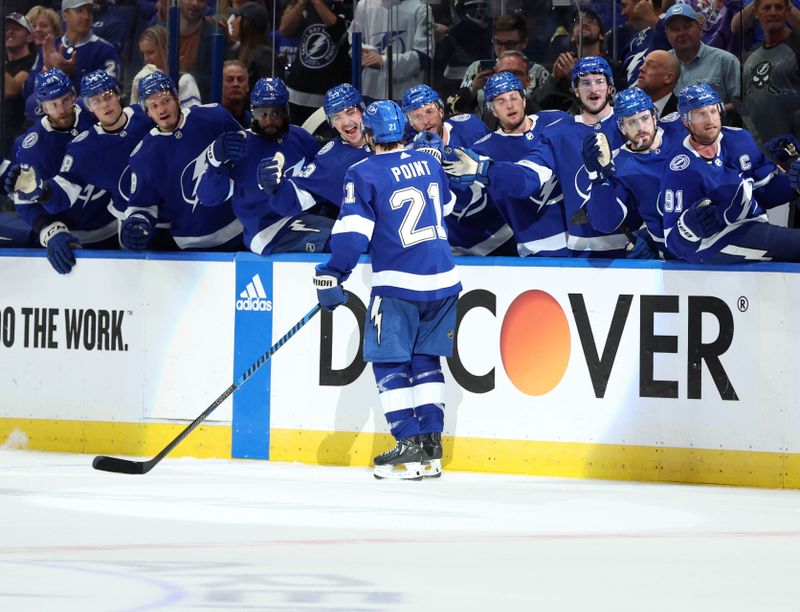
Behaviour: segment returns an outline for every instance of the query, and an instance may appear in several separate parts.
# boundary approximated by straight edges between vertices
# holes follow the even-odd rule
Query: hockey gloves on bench
[[[238,160],[244,156],[246,145],[246,136],[244,132],[240,131],[230,131],[224,133],[217,137],[207,150],[207,159],[210,165],[215,168],[219,168],[222,164]]]
[[[332,311],[337,307],[347,302],[348,297],[340,283],[341,279],[340,275],[326,268],[324,264],[318,264],[315,269],[316,270],[313,282],[316,289],[319,303],[325,310]]]
[[[123,248],[135,251],[139,251],[147,249],[150,245],[154,237],[156,224],[155,218],[147,212],[140,211],[132,214],[122,222],[120,232],[120,241]]]
[[[262,191],[273,192],[277,190],[282,178],[282,173],[285,162],[285,158],[282,153],[276,152],[274,156],[265,158],[260,161],[257,167],[257,184]]]
[[[719,232],[725,227],[725,223],[719,219],[715,207],[709,205],[711,200],[703,199],[693,205],[682,213],[676,224],[676,228],[681,236],[685,239],[691,242],[697,242],[702,239],[707,238]]]
[[[792,162],[800,157],[800,142],[791,134],[785,134],[773,138],[766,142],[764,146],[772,155],[777,162],[782,165],[788,162]]]
[[[10,168],[6,177],[4,187],[7,194],[25,202],[46,202],[50,196],[50,186],[47,181],[42,179],[33,166],[25,164],[16,164]]]
[[[601,133],[593,133],[586,136],[582,145],[582,157],[587,171],[592,179],[596,178],[602,181],[611,176],[615,170],[609,145],[605,134]]]
[[[490,158],[480,155],[469,149],[456,148],[453,151],[457,158],[457,161],[447,161],[442,164],[452,183],[469,185],[477,181],[486,186],[489,182],[488,175],[489,168],[492,162]]]
[[[434,132],[428,131],[422,131],[417,134],[412,141],[411,148],[428,154],[432,156],[441,163],[444,150],[444,144],[439,135]]]
[[[43,247],[47,248],[47,257],[49,262],[56,271],[61,274],[65,274],[69,273],[76,263],[73,248],[82,246],[80,241],[71,234],[64,223],[57,221],[43,228],[40,233],[40,241]]]

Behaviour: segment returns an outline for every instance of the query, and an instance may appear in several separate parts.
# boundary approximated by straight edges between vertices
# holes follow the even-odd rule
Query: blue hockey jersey
[[[614,152],[615,171],[608,180],[593,182],[585,201],[585,206],[591,225],[600,232],[613,233],[625,224],[631,230],[636,230],[641,220],[645,223],[648,233],[661,252],[665,252],[663,219],[658,203],[661,177],[666,164],[683,141],[686,131],[676,114],[659,122],[655,145],[649,152],[638,152],[630,149],[627,143]]]
[[[153,122],[138,105],[122,109],[127,118],[125,125],[113,132],[106,132],[98,122],[77,136],[68,145],[58,174],[50,180],[52,195],[43,206],[48,213],[56,214],[66,211],[76,204],[85,185],[94,185],[105,190],[111,194],[110,213],[121,219],[130,195],[130,171],[129,160],[131,152],[153,127]]]
[[[165,133],[153,127],[130,156],[131,176],[131,196],[125,213],[126,217],[138,210],[144,210],[160,220],[169,222],[175,243],[182,249],[200,249],[227,248],[242,232],[242,225],[236,217],[229,202],[211,208],[199,205],[197,190],[207,166],[206,149],[215,138],[224,132],[242,129],[225,108],[215,104],[182,109],[182,121],[174,131]]]
[[[345,176],[341,210],[332,232],[330,258],[326,266],[345,280],[357,263],[360,255],[368,251],[372,258],[372,295],[389,296],[415,301],[432,301],[459,294],[461,286],[442,219],[452,208],[455,199],[450,191],[447,177],[440,164],[427,153],[411,150],[399,150],[373,156],[349,168]]]
[[[267,139],[248,128],[245,155],[233,164],[223,164],[218,168],[208,167],[200,181],[197,194],[201,204],[214,206],[230,198],[234,212],[243,225],[245,245],[257,254],[268,255],[275,239],[292,218],[276,213],[271,207],[269,193],[260,189],[257,182],[257,167],[260,161],[280,151],[285,157],[285,173],[291,176],[292,170],[302,168],[306,161],[312,159],[319,149],[316,139],[303,129],[291,124],[287,133],[277,139]]]
[[[595,230],[589,223],[576,223],[572,218],[581,208],[590,188],[592,179],[583,164],[581,149],[586,135],[599,131],[605,134],[612,150],[622,145],[622,138],[612,114],[592,126],[584,124],[580,115],[574,117],[572,122],[562,121],[553,126],[539,139],[538,143],[526,157],[517,162],[499,162],[491,165],[489,171],[490,183],[497,192],[508,197],[530,196],[541,197],[543,188],[555,176],[561,186],[567,233],[567,251],[570,256],[611,258],[624,257],[628,239],[622,232],[607,234]]]
[[[536,194],[525,197],[512,197],[490,182],[484,196],[489,207],[496,207],[513,232],[518,255],[566,256],[567,234],[560,187],[554,176]],[[516,161],[524,158],[531,153],[541,137],[562,121],[571,122],[572,118],[562,111],[543,111],[529,116],[532,122],[531,130],[518,134],[506,134],[499,129],[476,143],[472,148],[475,152],[498,161]]]
[[[108,210],[110,195],[106,190],[92,183],[85,183],[74,193],[75,201],[81,205],[66,209],[57,214],[49,214],[41,204],[28,201],[15,197],[15,207],[18,213],[37,233],[44,227],[55,221],[62,221],[74,236],[84,244],[100,243],[114,236],[117,231],[117,222]],[[76,118],[72,129],[62,130],[55,129],[46,117],[42,118],[30,128],[20,140],[16,155],[16,162],[31,164],[42,178],[47,179],[56,175],[59,171],[68,146],[77,135],[91,128],[95,117],[76,104]]]
[[[687,135],[664,170],[659,201],[663,214],[667,249],[676,256],[687,261],[700,261],[704,250],[723,251],[737,228],[746,223],[767,221],[763,210],[792,201],[796,194],[789,184],[788,177],[766,158],[749,132],[738,128],[723,127],[718,139],[718,153],[712,160],[701,157],[691,146]],[[725,228],[713,236],[694,242],[684,238],[676,228],[677,220],[685,210],[695,205],[708,198],[720,221],[725,224]]]
[[[451,117],[443,123],[443,129],[444,134],[442,138],[445,142],[444,151],[444,159],[455,159],[453,149],[457,147],[464,148],[468,148],[489,133],[489,129],[483,121],[475,115],[467,114],[459,114]]]
[[[271,208],[278,214],[285,217],[295,215],[320,203],[329,203],[339,207],[341,203],[342,183],[346,170],[353,164],[364,159],[372,152],[368,146],[358,147],[350,146],[337,137],[320,149],[315,157],[298,172],[294,172],[290,178],[281,182],[272,199]]]

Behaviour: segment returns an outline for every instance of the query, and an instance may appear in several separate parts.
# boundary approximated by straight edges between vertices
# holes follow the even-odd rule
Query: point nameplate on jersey
[[[390,170],[393,175],[396,182],[400,181],[401,177],[407,179],[420,176],[432,175],[427,160],[418,160],[390,168]]]

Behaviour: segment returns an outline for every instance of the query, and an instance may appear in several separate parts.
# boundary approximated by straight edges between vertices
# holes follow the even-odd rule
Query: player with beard
[[[241,157],[244,151],[244,138],[230,135],[242,129],[224,107],[214,104],[183,108],[179,106],[178,91],[174,81],[163,72],[157,71],[142,78],[138,85],[138,99],[155,125],[130,155],[131,177],[131,193],[119,237],[124,248],[142,251],[151,247],[157,222],[167,222],[176,245],[183,250],[207,250],[232,251],[241,249],[242,226],[225,197],[220,205],[212,208],[199,205],[197,190],[207,164],[216,165]],[[217,137],[225,133],[229,136],[220,141]]]
[[[638,239],[634,248],[634,255],[643,258],[657,257],[665,251],[662,213],[658,207],[660,181],[666,162],[670,160],[675,149],[681,142],[685,133],[675,113],[658,122],[654,104],[648,95],[636,86],[618,93],[614,103],[614,113],[618,127],[626,139],[626,143],[613,153],[613,159],[602,154],[606,147],[600,134],[590,134],[585,137],[582,151],[585,167],[596,175],[585,202],[585,208],[591,225],[600,231],[612,233],[625,224],[634,231],[640,218],[645,222],[645,231],[637,233]]]
[[[523,158],[516,162],[497,161],[469,150],[457,150],[459,161],[445,164],[446,170],[456,182],[471,182],[476,180],[491,187],[496,197],[526,198],[532,196],[539,201],[546,196],[545,191],[551,187],[551,179],[555,176],[561,186],[567,235],[566,255],[576,257],[624,257],[629,240],[623,232],[601,233],[590,225],[572,219],[580,210],[593,178],[584,166],[581,153],[582,143],[587,134],[604,132],[613,150],[622,144],[622,138],[613,120],[613,108],[610,103],[614,92],[611,68],[603,58],[594,56],[579,59],[572,72],[573,94],[580,103],[581,112],[570,121],[559,122],[542,134],[537,145]]]
[[[265,255],[278,252],[311,252],[324,249],[334,220],[304,211],[288,217],[271,210],[271,194],[260,187],[258,180],[258,169],[263,159],[279,156],[283,167],[301,167],[317,153],[319,146],[316,140],[303,129],[289,123],[289,93],[281,78],[261,78],[256,83],[250,98],[253,117],[252,127],[245,132],[228,132],[219,136],[209,148],[209,165],[200,182],[198,194],[201,205],[214,206],[230,199],[235,213],[243,225],[245,245],[257,254]],[[244,141],[244,154],[239,158],[225,156],[226,142],[231,139]]]
[[[770,225],[763,209],[787,203],[796,197],[795,187],[800,186],[800,160],[793,163],[787,176],[765,157],[750,133],[744,130],[722,126],[723,103],[718,93],[706,83],[698,83],[684,88],[679,94],[678,107],[682,122],[689,133],[671,157],[662,177],[660,199],[663,210],[666,245],[671,254],[692,263],[721,264],[751,261],[800,261],[800,230]]]
[[[266,194],[271,194],[270,209],[284,217],[291,217],[313,208],[320,214],[334,219],[338,216],[341,199],[342,180],[348,167],[365,158],[371,153],[361,129],[362,114],[365,107],[360,93],[349,84],[340,84],[326,91],[323,107],[329,123],[340,135],[322,147],[314,158],[300,169],[284,175],[283,169],[285,165],[281,159],[263,158],[258,167],[258,182]]]

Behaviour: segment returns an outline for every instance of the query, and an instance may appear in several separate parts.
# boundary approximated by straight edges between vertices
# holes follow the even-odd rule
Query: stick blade
[[[147,462],[140,462],[127,460],[106,456],[96,456],[93,460],[92,467],[97,470],[116,473],[135,474],[143,474],[147,472]]]

